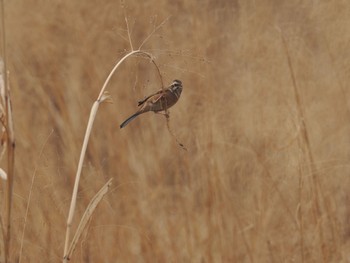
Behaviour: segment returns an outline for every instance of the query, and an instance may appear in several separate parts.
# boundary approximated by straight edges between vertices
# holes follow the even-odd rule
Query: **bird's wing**
[[[157,92],[150,95],[139,101],[138,102],[138,106],[142,106],[147,100],[156,95],[163,93],[163,90],[161,90],[157,91]],[[155,99],[157,100],[160,98]]]

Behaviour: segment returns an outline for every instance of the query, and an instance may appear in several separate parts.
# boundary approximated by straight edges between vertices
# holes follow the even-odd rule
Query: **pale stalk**
[[[119,62],[115,65],[106,79],[97,99],[94,103],[91,110],[89,119],[84,139],[81,152],[77,170],[72,196],[67,223],[66,235],[65,240],[64,251],[64,255],[63,262],[67,262],[69,258],[67,258],[70,239],[72,220],[73,220],[76,204],[78,189],[84,160],[88,143],[93,125],[97,112],[99,106],[101,102],[103,102],[102,98],[104,93],[111,78],[119,66],[128,58],[134,55],[138,55],[139,54],[148,57],[155,66],[159,75],[162,87],[164,87],[162,78],[160,70],[154,59],[152,55],[146,52],[140,50],[132,51],[119,60]]]

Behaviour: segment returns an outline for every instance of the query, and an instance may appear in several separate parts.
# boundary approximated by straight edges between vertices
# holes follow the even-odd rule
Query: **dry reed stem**
[[[136,50],[130,52],[123,57],[119,61],[113,68],[104,83],[97,99],[94,103],[91,110],[83,143],[79,161],[73,190],[67,223],[66,234],[64,249],[64,258],[63,262],[67,262],[68,249],[71,231],[71,226],[73,218],[76,205],[77,195],[83,164],[88,143],[93,125],[97,112],[100,103],[104,102],[108,96],[105,96],[107,86],[111,78],[115,72],[124,61],[131,56],[140,55],[148,57],[155,66],[159,75],[162,86],[164,88],[162,76],[159,68],[151,54],[140,50]]]
[[[7,63],[6,41],[5,10],[5,6],[3,0],[1,2],[1,13],[2,19],[1,23],[2,31],[2,44],[4,61],[4,65],[2,74],[4,83],[4,86],[1,94],[2,96],[2,101],[5,102],[4,109],[5,107],[5,132],[6,136],[7,156],[7,175],[5,195],[5,224],[4,253],[4,257],[5,263],[7,263],[9,258],[9,254],[11,237],[11,218],[12,206],[13,188],[14,174],[15,152],[15,139],[13,125],[13,119],[11,102],[10,95],[10,90],[8,78]]]
[[[102,199],[107,193],[112,183],[112,177],[100,190],[92,199],[86,209],[79,224],[76,232],[69,247],[67,255],[67,259],[69,260],[84,230],[94,211]]]
[[[0,169],[0,178],[3,180],[7,180],[7,174],[1,167]]]
[[[92,107],[87,127],[83,144],[79,161],[76,177],[72,196],[70,208],[68,217],[67,222],[66,237],[64,249],[64,261],[62,262],[67,262],[66,260],[66,256],[68,252],[68,248],[70,237],[70,233],[72,221],[74,214],[76,204],[77,194],[80,178],[81,173],[84,159],[88,142],[91,133],[93,122],[95,118],[99,104],[99,102],[95,101]]]
[[[302,174],[301,164],[299,161],[299,189],[298,194],[299,200],[298,211],[297,215],[299,223],[300,243],[301,257],[301,261],[302,263],[305,262],[305,246],[304,235],[305,237],[304,230],[304,218],[303,209],[304,205],[302,195],[302,193],[304,182]],[[300,140],[298,140],[298,143],[300,143]]]
[[[87,147],[91,132],[94,121],[96,116],[99,105],[103,102],[107,102],[110,98],[106,91],[107,86],[111,78],[115,72],[124,61],[128,58],[132,56],[136,56],[140,55],[147,58],[152,62],[156,69],[158,73],[160,80],[162,89],[164,90],[164,85],[162,75],[160,71],[159,67],[155,61],[154,57],[149,53],[141,50],[142,46],[150,39],[150,37],[166,23],[170,17],[169,17],[153,29],[153,30],[144,40],[141,44],[138,50],[134,50],[131,38],[130,28],[126,14],[124,10],[125,21],[127,27],[128,39],[130,43],[131,51],[119,60],[117,64],[113,68],[106,79],[102,87],[98,97],[94,103],[91,110],[83,143],[79,161],[74,185],[67,223],[63,262],[67,262],[72,251],[70,248],[73,244],[69,247],[70,234],[71,230],[71,226],[73,218],[76,205],[77,195],[81,174],[83,164]],[[168,109],[165,109],[167,120],[167,124],[169,132],[175,137],[177,143],[184,149],[186,149],[176,138],[172,132],[169,126],[169,116]],[[75,237],[77,236],[79,238],[81,236],[76,234]],[[78,241],[73,239],[74,243]]]
[[[134,50],[131,38],[131,33],[129,27],[129,25],[127,17],[125,12],[124,15],[126,23],[127,28],[128,38],[130,45],[131,51],[132,51]]]
[[[7,198],[6,203],[7,223],[6,245],[5,250],[7,257],[4,262],[7,263],[9,255],[9,251],[11,236],[11,216],[12,208],[13,186],[14,176],[15,154],[15,139],[13,126],[13,122],[11,102],[9,92],[6,97],[6,102],[7,132],[7,147],[8,145],[7,154],[7,170],[8,168],[7,174],[8,178],[6,182],[7,182]]]
[[[5,106],[5,99],[4,101],[5,95],[5,91],[4,70],[4,65],[3,60],[0,60],[0,92],[1,96],[0,97],[1,101],[0,106],[1,104],[1,123],[3,126],[4,133],[1,135],[6,135],[6,130],[4,130],[5,125],[6,127],[5,118],[5,110],[3,106],[4,104]],[[5,215],[2,211],[0,218],[1,232],[3,241],[2,243],[4,247],[3,246],[3,251],[6,251],[6,242],[7,232],[5,228],[6,220],[5,223],[3,218]],[[6,143],[1,138],[1,146],[3,146],[0,157],[1,161],[6,151]],[[6,199],[6,194],[5,196],[5,201]],[[6,253],[4,256],[5,256],[6,259]],[[7,179],[7,174],[6,177]],[[6,184],[7,186],[7,181]]]
[[[187,149],[184,145],[184,144],[179,141],[176,136],[173,132],[171,128],[170,127],[169,115],[167,111],[169,110],[167,108],[166,111],[166,116],[165,114],[167,126],[169,132],[175,140],[178,145],[184,150],[187,151]]]

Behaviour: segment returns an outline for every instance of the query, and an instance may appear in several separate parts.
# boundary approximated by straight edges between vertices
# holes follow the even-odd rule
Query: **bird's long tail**
[[[120,126],[120,128],[122,128],[126,126],[128,124],[139,115],[144,112],[138,112],[134,114],[125,120]]]

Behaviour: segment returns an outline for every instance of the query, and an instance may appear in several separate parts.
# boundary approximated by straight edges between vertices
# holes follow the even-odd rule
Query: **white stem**
[[[84,139],[81,151],[80,157],[76,174],[74,186],[72,196],[67,223],[66,235],[64,249],[64,255],[63,262],[66,263],[68,262],[68,252],[72,222],[76,205],[77,196],[79,183],[80,181],[81,173],[85,156],[88,143],[92,128],[99,105],[102,101],[102,97],[109,82],[111,78],[116,70],[127,58],[136,54],[142,54],[150,59],[157,69],[160,79],[163,88],[163,82],[161,74],[159,68],[155,62],[153,58],[149,53],[139,50],[135,50],[127,54],[114,66],[103,85],[97,99],[94,103],[91,110],[89,119]]]

